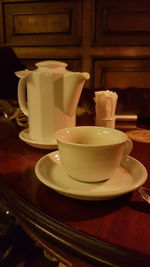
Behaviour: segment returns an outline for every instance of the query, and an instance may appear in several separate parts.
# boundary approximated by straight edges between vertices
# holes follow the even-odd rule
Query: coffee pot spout
[[[66,114],[70,116],[72,116],[75,114],[76,110],[79,100],[81,94],[85,81],[89,79],[90,78],[90,74],[86,72],[80,73],[81,72],[72,73],[74,72],[69,72],[65,74],[63,78],[63,109]]]
[[[31,71],[27,69],[23,70],[15,72],[15,75],[19,78],[24,78],[28,76],[32,71]]]

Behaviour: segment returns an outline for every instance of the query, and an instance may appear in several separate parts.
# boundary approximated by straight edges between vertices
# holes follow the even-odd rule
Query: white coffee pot
[[[75,126],[76,122],[76,110],[79,100],[85,81],[89,79],[90,77],[89,73],[85,72],[82,73],[78,72],[73,72],[66,70],[67,64],[63,62],[57,61],[42,61],[35,64],[37,68],[32,71],[26,69],[15,73],[20,79],[18,85],[18,99],[19,105],[23,113],[28,116],[29,124],[29,133],[30,139],[42,144],[50,144],[55,142],[55,132],[60,129],[68,127]]]

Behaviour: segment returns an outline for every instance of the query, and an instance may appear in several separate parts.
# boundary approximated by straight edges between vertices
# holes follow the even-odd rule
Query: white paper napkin
[[[104,126],[114,128],[115,126],[115,115],[117,102],[118,96],[116,93],[108,90],[104,90],[106,91],[96,91],[94,100],[95,102],[95,111],[96,115],[95,124],[98,126]]]

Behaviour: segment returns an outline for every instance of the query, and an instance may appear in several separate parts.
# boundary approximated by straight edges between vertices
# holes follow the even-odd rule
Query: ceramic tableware
[[[17,72],[16,71],[16,75],[20,78],[18,85],[18,100],[20,107],[24,114],[28,116],[29,124],[29,133],[30,139],[36,142],[41,143],[46,143],[50,144],[55,142],[55,137],[54,135],[56,131],[62,128],[68,127],[75,126],[75,121],[76,117],[75,115],[77,106],[83,86],[86,80],[88,80],[90,76],[89,73],[71,72],[66,69],[67,64],[63,62],[55,61],[42,61],[35,64],[37,68],[33,71],[25,70]]]
[[[111,178],[115,171],[120,165],[123,158],[127,156],[131,152],[132,148],[132,141],[128,139],[126,134],[118,130],[110,128],[105,127],[87,126],[78,126],[62,129],[56,132],[55,136],[57,141],[59,151],[62,165],[65,169],[68,175],[77,180],[88,182],[94,182],[103,181]]]
[[[56,149],[57,147],[57,143],[55,139],[54,141],[50,143],[49,141],[49,143],[43,142],[42,143],[31,139],[29,133],[29,129],[27,129],[29,128],[25,129],[21,131],[20,130],[19,137],[20,139],[29,145],[36,148],[45,149]]]
[[[66,172],[62,165],[60,158],[59,152],[55,151],[48,154],[43,157],[36,163],[35,170],[36,175],[39,180],[48,187],[65,196],[77,199],[97,201],[98,200],[104,200],[116,198],[127,193],[131,192],[135,190],[144,184],[147,178],[147,171],[143,164],[134,158],[130,156],[125,157],[119,166],[116,170],[111,179],[107,180],[108,181],[93,183],[89,183],[81,182],[71,178]]]

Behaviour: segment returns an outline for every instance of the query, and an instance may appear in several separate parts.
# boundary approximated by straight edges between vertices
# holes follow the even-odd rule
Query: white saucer
[[[23,141],[27,143],[29,145],[33,147],[44,149],[56,149],[57,147],[57,142],[54,143],[53,141],[51,144],[45,143],[38,143],[37,141],[31,140],[29,134],[29,130],[27,129],[24,130],[19,133],[19,138]]]
[[[102,200],[114,198],[130,192],[138,188],[146,182],[147,176],[147,171],[145,167],[138,161],[132,157],[128,156],[117,170],[112,178],[106,181],[102,182],[94,183],[90,183],[80,182],[68,176],[61,164],[59,153],[58,150],[54,152],[50,153],[40,159],[37,163],[35,167],[35,172],[38,178],[42,183],[58,192],[59,193],[65,195],[69,197],[74,198],[85,200]]]

